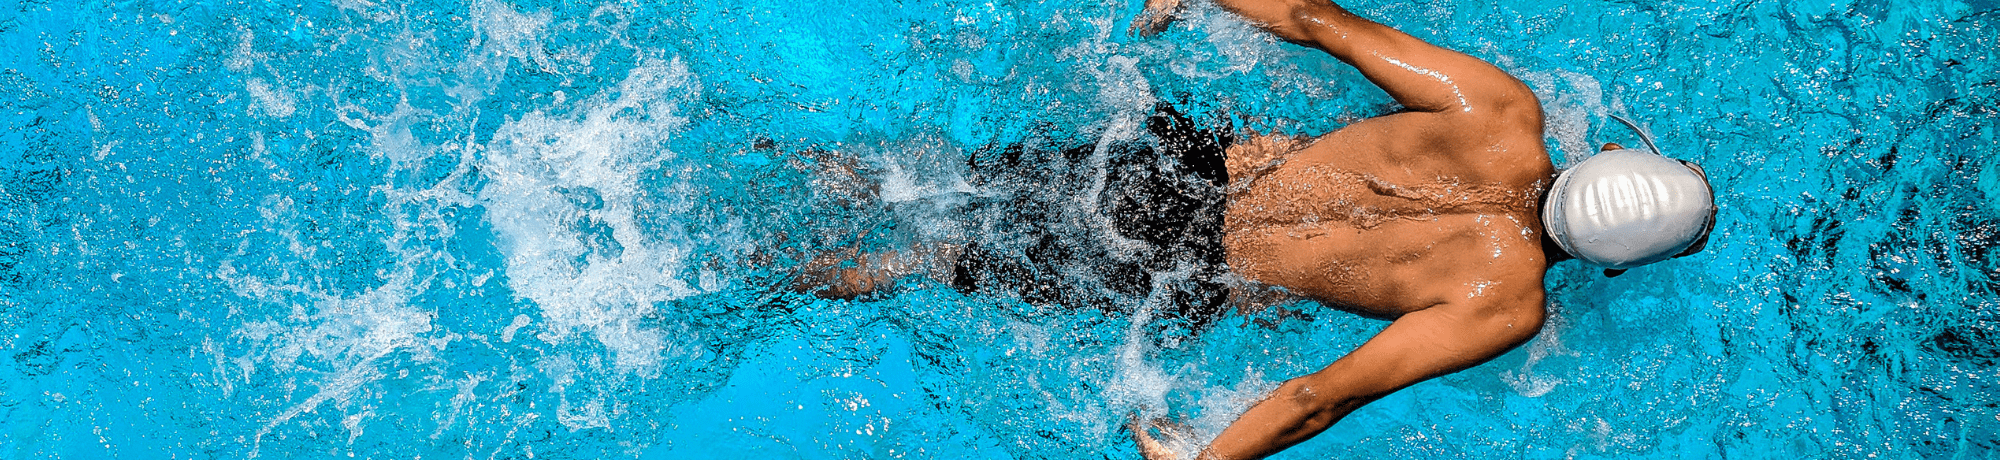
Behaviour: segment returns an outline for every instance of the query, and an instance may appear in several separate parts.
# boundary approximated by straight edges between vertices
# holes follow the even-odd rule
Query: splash
[[[1529,84],[1543,104],[1546,136],[1555,140],[1558,168],[1578,163],[1596,153],[1597,149],[1590,129],[1608,113],[1601,85],[1597,79],[1589,75],[1565,69],[1535,70],[1516,69],[1510,71]]]
[[[686,67],[677,60],[651,60],[636,67],[616,89],[579,102],[574,114],[566,116],[537,110],[499,128],[488,147],[489,154],[482,170],[491,180],[479,193],[506,254],[509,283],[517,294],[536,303],[546,324],[538,339],[557,345],[586,334],[612,351],[617,370],[647,374],[657,370],[667,346],[661,333],[639,324],[661,304],[702,292],[696,282],[674,276],[689,269],[689,249],[675,241],[651,235],[640,227],[642,216],[654,212],[685,212],[689,203],[649,202],[638,182],[674,155],[663,147],[666,138],[688,122],[676,112],[682,101],[698,89]]]

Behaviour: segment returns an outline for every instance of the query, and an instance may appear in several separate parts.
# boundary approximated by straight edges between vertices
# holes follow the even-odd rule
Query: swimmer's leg
[[[1524,301],[1447,304],[1404,315],[1356,350],[1318,372],[1287,381],[1225,429],[1198,458],[1239,460],[1260,459],[1317,435],[1359,407],[1418,382],[1472,367],[1495,357],[1532,338],[1540,330],[1545,314],[1540,298]]]
[[[903,250],[874,253],[862,253],[852,248],[822,254],[804,265],[792,283],[792,290],[813,295],[820,298],[849,300],[876,293],[894,287],[897,281],[913,276],[920,275],[937,282],[949,282],[963,246],[948,244],[925,244]]]

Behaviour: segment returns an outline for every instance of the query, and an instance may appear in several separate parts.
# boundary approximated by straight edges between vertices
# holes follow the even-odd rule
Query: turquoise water
[[[1076,144],[1132,138],[1157,101],[1256,130],[1315,133],[1392,110],[1387,98],[1338,61],[1273,41],[1205,5],[1156,40],[1125,35],[1139,2],[383,2],[347,0],[319,3],[0,0],[0,376],[0,454],[8,458],[1134,458],[1120,424],[1133,413],[1182,419],[1208,437],[1268,388],[1333,360],[1386,324],[1302,302],[1223,318],[1199,333],[1171,325],[1143,298],[1085,312],[914,283],[870,301],[819,301],[776,290],[803,260],[836,247],[879,249],[980,235],[959,211],[1037,184],[969,182],[966,158],[983,148],[1034,139]],[[1995,458],[2000,452],[2000,155],[1994,155],[2000,122],[2000,3],[1837,1],[1786,2],[1353,2],[1351,9],[1518,74],[1542,96],[1558,165],[1586,156],[1595,142],[1637,140],[1604,115],[1624,113],[1649,124],[1669,154],[1701,162],[1715,181],[1723,210],[1708,252],[1607,278],[1584,266],[1558,265],[1550,277],[1552,320],[1535,341],[1486,365],[1413,387],[1367,407],[1281,458]],[[1037,166],[1056,176],[1101,177],[1089,161]],[[1089,196],[1066,216],[1089,221]]]

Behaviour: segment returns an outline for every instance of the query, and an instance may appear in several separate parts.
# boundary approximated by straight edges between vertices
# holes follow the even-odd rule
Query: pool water
[[[912,280],[892,293],[856,301],[815,300],[783,289],[807,259],[845,247],[873,251],[982,235],[963,209],[1039,185],[972,180],[966,159],[983,149],[1031,140],[1082,145],[1134,139],[1157,102],[1256,132],[1318,133],[1394,109],[1385,95],[1336,60],[1273,39],[1203,3],[1161,37],[1140,40],[1125,33],[1141,2],[416,1],[236,2],[0,0],[0,374],[0,455],[9,458],[1136,458],[1121,424],[1135,415],[1181,420],[1205,438],[1278,383],[1331,362],[1387,324],[1304,302],[1226,316],[1197,331],[1175,323],[1147,298],[1121,298],[1102,309],[1054,308]],[[1349,8],[1417,36],[1494,62],[1531,85],[1548,111],[1550,152],[1560,166],[1587,156],[1596,142],[1637,142],[1610,114],[1646,122],[1670,155],[1703,163],[1723,205],[1707,252],[1609,278],[1588,267],[1560,264],[1549,277],[1551,319],[1539,338],[1494,361],[1381,399],[1280,458],[1995,458],[2000,452],[2000,142],[2000,2],[1969,0],[1352,2]],[[1044,177],[1103,177],[1102,160],[1035,165]],[[1078,195],[1063,222],[1090,222],[1095,197]]]

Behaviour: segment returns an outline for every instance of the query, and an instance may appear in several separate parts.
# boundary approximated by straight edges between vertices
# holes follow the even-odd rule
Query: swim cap
[[[1667,259],[1680,254],[1705,236],[1711,226],[1715,208],[1711,188],[1699,172],[1675,159],[1638,149],[1624,149],[1602,152],[1562,172],[1551,187],[1541,213],[1546,234],[1565,251],[1583,261],[1613,269],[1626,269]]]

